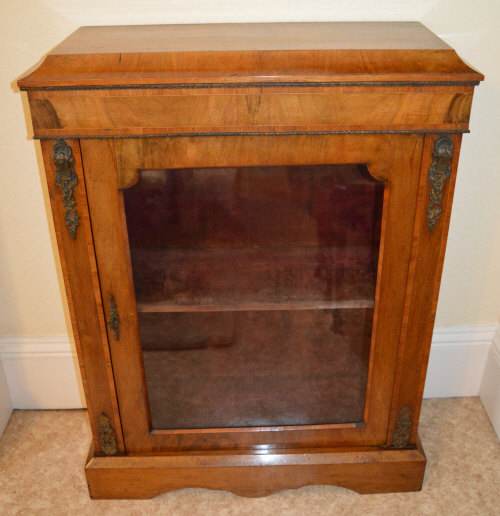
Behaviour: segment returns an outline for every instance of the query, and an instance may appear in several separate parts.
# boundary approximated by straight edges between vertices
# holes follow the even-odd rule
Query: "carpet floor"
[[[420,429],[420,434],[428,460],[423,488],[421,492],[368,495],[361,495],[342,488],[327,486],[311,486],[279,492],[264,498],[242,498],[227,492],[198,489],[187,489],[166,493],[150,500],[91,500],[88,494],[83,468],[90,441],[89,425],[84,411],[15,411],[0,442],[0,515],[15,515],[173,515],[207,516],[244,515],[359,515],[410,516],[439,515],[447,516],[474,515],[500,516],[500,444],[478,398],[424,400]]]

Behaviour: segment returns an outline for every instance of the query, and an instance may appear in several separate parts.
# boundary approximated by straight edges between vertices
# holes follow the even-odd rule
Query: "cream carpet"
[[[90,433],[85,411],[15,411],[0,442],[0,515],[201,515],[205,516],[242,515],[382,515],[386,516],[409,515],[413,516],[434,515],[452,516],[467,515],[500,515],[500,444],[478,398],[453,399],[426,400],[423,406],[420,433],[428,461],[423,490],[415,493],[360,495],[342,488],[326,486],[310,486],[295,490],[283,491],[264,498],[242,498],[226,492],[197,489],[187,489],[163,494],[151,500],[90,500],[84,476],[83,467],[89,445]]]

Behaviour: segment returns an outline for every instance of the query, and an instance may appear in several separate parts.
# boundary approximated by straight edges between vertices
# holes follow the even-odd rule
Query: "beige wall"
[[[500,69],[498,55],[500,47],[500,32],[497,27],[500,16],[500,2],[484,0],[389,0],[295,1],[205,0],[138,1],[84,0],[0,0],[0,75],[0,335],[47,336],[66,333],[68,329],[59,269],[54,264],[55,252],[53,230],[45,211],[47,204],[46,190],[40,176],[41,166],[38,146],[29,140],[30,129],[25,120],[26,102],[15,86],[15,79],[42,58],[44,54],[80,25],[265,21],[387,20],[419,20],[457,49],[460,55],[486,75],[487,81],[476,90],[471,125],[472,134],[464,137],[449,243],[438,310],[437,324],[441,326],[495,322],[500,312],[500,184],[496,150],[500,145]]]

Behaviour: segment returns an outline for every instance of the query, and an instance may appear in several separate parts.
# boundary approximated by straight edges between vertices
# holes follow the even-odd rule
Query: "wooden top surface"
[[[323,23],[204,24],[200,25],[102,26],[80,28],[54,49],[36,70],[18,81],[20,88],[99,87],[182,84],[187,83],[284,82],[465,81],[472,82],[482,80],[482,76],[462,62],[453,49],[418,22],[331,22]]]
[[[128,26],[104,26],[82,27],[77,30],[51,52],[52,55],[73,54],[168,52],[278,50],[328,50],[351,49],[449,49],[450,47],[422,25],[416,22],[393,23],[389,22],[376,23],[372,22],[347,22],[345,23],[275,23],[172,25]]]

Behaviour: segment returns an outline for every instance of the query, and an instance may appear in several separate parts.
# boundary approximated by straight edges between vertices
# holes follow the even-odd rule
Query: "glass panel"
[[[138,184],[124,191],[125,206],[140,333],[153,429],[164,429],[344,423],[362,421],[365,402],[384,186],[373,179],[362,165],[337,165],[333,166],[307,166],[155,170],[140,171]]]

